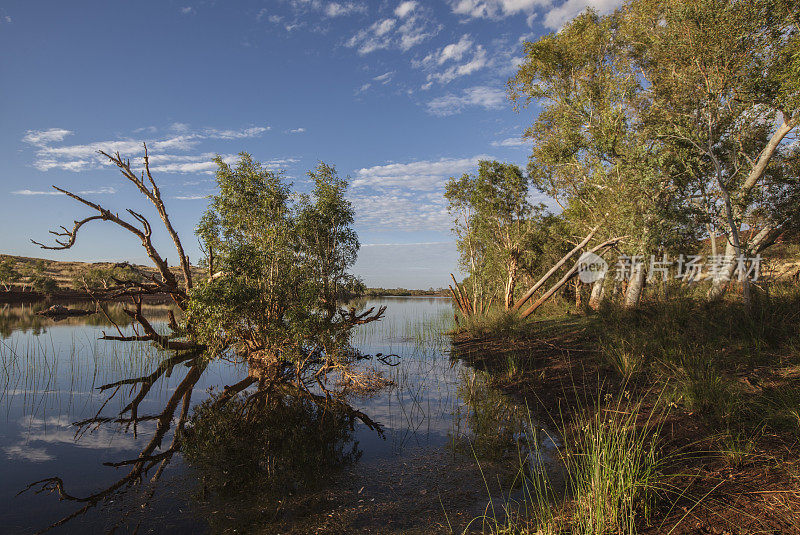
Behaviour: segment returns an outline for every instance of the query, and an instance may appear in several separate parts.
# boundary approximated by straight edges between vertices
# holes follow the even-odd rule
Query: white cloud
[[[402,19],[409,15],[417,6],[417,1],[405,1],[400,3],[394,11],[394,12],[397,17]]]
[[[381,21],[377,22],[372,26],[374,33],[377,37],[381,37],[391,31],[395,26],[397,22],[395,19],[388,18]]]
[[[427,106],[429,113],[439,116],[447,116],[457,114],[469,107],[482,107],[486,109],[498,109],[502,107],[505,101],[505,93],[503,90],[486,86],[476,86],[464,90],[461,95],[458,95],[450,93],[441,97],[435,98],[428,102]]]
[[[296,128],[288,130],[288,133],[293,134],[303,133],[307,130],[305,128],[301,127],[297,128]]]
[[[374,81],[379,82],[385,84],[389,82],[395,73],[395,71],[390,71],[381,75],[375,76],[373,79]]]
[[[73,145],[55,145],[73,132],[68,130],[52,128],[48,130],[27,132],[22,141],[36,147],[36,156],[32,166],[41,171],[55,169],[76,172],[100,168],[109,163],[97,153],[101,150],[109,153],[118,152],[124,156],[134,158],[143,154],[143,147],[141,141],[132,139],[122,139],[102,141]],[[218,140],[227,141],[258,137],[269,130],[269,126],[256,126],[236,130],[208,128],[193,131],[187,124],[175,123],[169,127],[175,134],[164,138],[148,141],[148,148],[151,155],[151,170],[169,173],[198,173],[211,174],[216,166],[212,163],[214,153],[205,153],[182,155],[175,155],[166,151],[189,151],[202,142],[208,140]]]
[[[210,194],[199,194],[195,195],[189,195],[177,196],[173,197],[174,199],[179,200],[197,200],[208,199],[210,196]]]
[[[12,18],[11,17],[6,15],[3,20],[7,23],[11,23],[12,22]]]
[[[441,190],[429,193],[412,192],[400,187],[396,187],[366,194],[354,193],[349,196],[356,212],[356,225],[374,231],[382,230],[399,231],[439,231],[446,232],[450,226],[450,220]]]
[[[480,45],[477,45],[474,55],[471,60],[463,64],[457,65],[453,65],[441,72],[435,73],[431,73],[428,77],[428,81],[435,80],[441,83],[447,83],[459,77],[469,75],[487,66],[488,62],[486,50]]]
[[[545,16],[543,22],[546,27],[556,30],[562,28],[565,24],[588,8],[593,8],[601,14],[606,14],[612,12],[622,4],[624,0],[566,0],[566,1],[548,11]]]
[[[29,196],[48,195],[64,195],[61,192],[53,190],[38,191],[36,190],[24,189],[11,192],[12,194]],[[112,187],[102,187],[98,189],[77,191],[78,195],[106,194],[115,194],[116,190]]]
[[[557,30],[570,20],[590,7],[602,14],[611,12],[622,4],[624,0],[566,0],[555,5],[553,0],[451,0],[451,6],[453,13],[471,18],[480,18],[499,19],[524,13],[528,18],[529,26],[537,17],[536,9],[540,8],[547,9],[543,22],[544,27]]]
[[[324,7],[324,12],[327,17],[335,17],[349,15],[355,13],[362,13],[366,12],[366,5],[353,2],[345,2],[341,3],[335,2],[331,2]]]
[[[433,57],[427,56],[437,64],[441,65],[451,60],[456,61],[460,61],[464,55],[466,53],[471,49],[473,42],[469,34],[465,34],[460,38],[458,42],[449,44],[444,47]]]
[[[143,127],[133,130],[133,133],[145,133],[154,134],[159,130],[154,126],[146,126],[148,127]]]
[[[386,18],[376,21],[369,26],[358,31],[344,44],[348,47],[355,48],[360,55],[366,55],[379,50],[398,49],[404,52],[421,43],[434,35],[439,31],[439,27],[434,27],[429,17],[428,11],[421,8],[415,2],[413,6],[406,2],[396,8],[395,13],[398,18]]]
[[[496,19],[520,13],[528,13],[532,11],[537,7],[546,6],[550,4],[550,0],[455,0],[451,2],[451,6],[454,13],[472,18],[491,18]]]
[[[54,142],[60,142],[67,136],[72,134],[73,132],[69,130],[58,128],[51,128],[46,130],[28,130],[22,140],[27,143],[34,145],[45,145]]]
[[[33,196],[42,195],[63,195],[63,193],[54,190],[52,191],[38,191],[27,189],[13,191],[10,193],[17,195]]]
[[[393,162],[355,170],[349,197],[356,211],[356,226],[374,231],[431,231],[448,232],[451,224],[444,195],[444,187],[449,177],[476,171],[480,159],[494,159],[486,154],[463,158],[445,158],[407,162]]]
[[[370,186],[374,188],[389,187],[402,187],[407,190],[430,191],[441,187],[450,176],[460,175],[477,166],[478,160],[491,158],[485,155],[481,155],[468,158],[444,158],[437,160],[428,160],[406,163],[393,163],[358,169],[352,184],[354,188]]]
[[[498,141],[493,141],[490,145],[497,147],[525,147],[529,144],[520,137],[511,137]]]
[[[187,15],[196,13],[196,11],[193,7],[189,6],[185,6],[187,7],[182,7],[180,10],[181,14]]]
[[[205,137],[211,139],[221,139],[225,140],[240,139],[256,137],[270,130],[272,127],[267,126],[265,127],[252,127],[239,130],[221,130],[209,128],[202,131],[201,137]]]

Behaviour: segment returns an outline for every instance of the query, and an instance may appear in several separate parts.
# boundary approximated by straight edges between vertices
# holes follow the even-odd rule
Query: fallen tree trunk
[[[533,296],[535,292],[547,282],[568,260],[589,243],[589,242],[599,228],[599,225],[594,227],[586,237],[574,248],[557,263],[524,294],[518,302],[513,306],[513,310],[517,311]]]
[[[580,262],[576,262],[574,266],[556,283],[532,305],[521,314],[521,318],[527,318],[544,303],[548,300],[577,273]],[[610,239],[592,248],[589,252],[602,255],[607,249],[615,245],[625,238],[625,236]]]

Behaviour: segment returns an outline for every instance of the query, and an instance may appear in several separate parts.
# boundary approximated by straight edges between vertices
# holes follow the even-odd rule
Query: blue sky
[[[505,83],[520,61],[522,42],[556,30],[589,5],[605,13],[621,3],[615,0],[441,0],[433,2],[292,0],[262,1],[62,1],[7,0],[0,5],[0,139],[1,253],[71,260],[146,260],[136,239],[108,225],[86,226],[72,251],[41,251],[28,239],[46,240],[48,230],[86,216],[88,211],[62,195],[50,195],[51,184],[81,193],[114,211],[144,208],[133,187],[97,157],[96,150],[119,151],[133,161],[141,155],[141,141],[147,141],[152,154],[151,165],[173,220],[193,259],[200,257],[192,231],[214,188],[212,156],[217,153],[232,162],[241,150],[285,173],[300,191],[308,188],[305,173],[320,160],[336,166],[341,176],[351,176],[350,198],[356,209],[356,227],[363,247],[355,270],[370,286],[440,287],[456,267],[456,253],[441,188],[448,177],[475,170],[479,158],[494,158],[524,165],[530,149],[519,139],[523,128],[533,121],[535,110],[514,111],[505,96]],[[166,252],[170,244],[160,235],[157,242]]]

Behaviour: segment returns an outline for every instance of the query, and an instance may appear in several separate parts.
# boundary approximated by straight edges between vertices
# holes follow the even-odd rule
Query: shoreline
[[[800,365],[788,339],[782,369],[768,369],[762,361],[746,369],[740,364],[718,365],[731,395],[738,396],[731,413],[723,412],[721,399],[706,406],[692,406],[681,392],[687,386],[660,371],[656,354],[643,354],[650,366],[624,377],[604,354],[611,342],[602,334],[610,319],[602,312],[529,322],[514,333],[497,336],[473,335],[464,331],[453,334],[453,354],[468,365],[489,373],[493,386],[529,409],[533,420],[558,433],[564,443],[574,443],[593,419],[618,412],[620,405],[633,414],[640,432],[657,436],[658,451],[663,463],[654,485],[681,490],[679,494],[660,490],[655,493],[655,510],[649,522],[642,520],[637,532],[655,535],[667,531],[674,534],[705,533],[800,533],[800,467],[797,462],[799,429],[781,429],[775,422],[777,414],[766,414],[763,408],[775,393],[798,387]],[[626,316],[633,324],[628,331],[651,334],[650,322],[658,320],[657,304]],[[579,504],[568,498],[555,506],[558,514],[568,518]],[[764,421],[752,429],[738,420],[761,410]],[[763,359],[773,359],[772,351],[763,350]],[[564,449],[573,456],[577,450]]]

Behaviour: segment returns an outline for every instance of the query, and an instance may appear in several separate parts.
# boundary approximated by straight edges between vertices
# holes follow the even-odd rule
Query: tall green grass
[[[624,403],[620,395],[619,401],[611,406],[597,411],[588,418],[584,426],[576,433],[573,451],[567,451],[567,470],[570,475],[573,496],[572,533],[587,535],[611,533],[632,535],[637,532],[637,526],[648,523],[652,516],[658,489],[663,489],[661,463],[658,453],[658,436],[661,428],[653,423],[653,413],[642,415],[641,403]],[[645,422],[638,422],[643,415]]]
[[[510,487],[519,489],[516,499],[507,498],[500,504],[491,495],[486,514],[474,519],[465,532],[480,525],[483,532],[495,535],[521,535],[571,533],[577,535],[595,535],[608,534],[633,535],[653,519],[659,497],[674,493],[665,471],[666,459],[660,453],[661,409],[644,410],[640,402],[629,401],[624,394],[604,404],[598,399],[598,410],[591,412],[585,411],[585,417],[570,426],[562,422],[558,432],[560,438],[547,436],[548,442],[555,445],[555,452],[546,452],[542,447],[542,428],[534,425],[528,412],[528,432],[518,435],[518,471]]]

